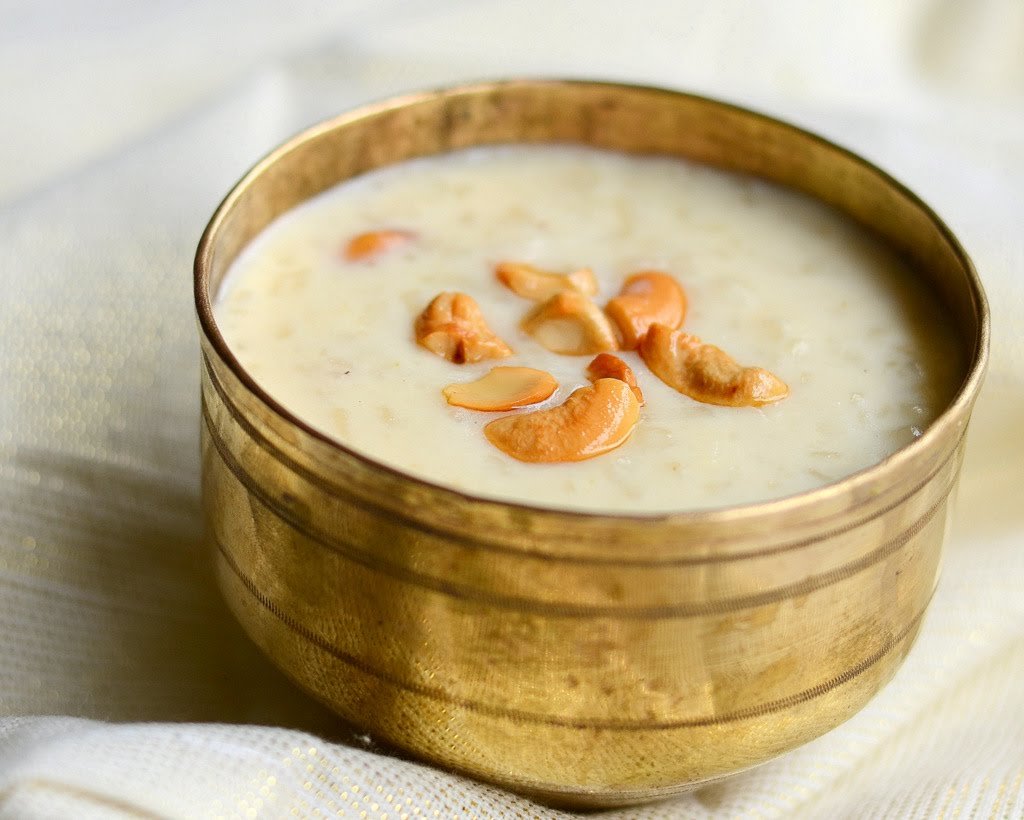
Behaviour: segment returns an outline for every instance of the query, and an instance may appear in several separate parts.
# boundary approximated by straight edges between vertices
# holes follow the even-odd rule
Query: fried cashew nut
[[[448,403],[452,405],[480,411],[505,411],[542,402],[552,395],[559,385],[552,375],[544,371],[526,367],[500,367],[492,368],[486,375],[474,381],[448,385],[442,391]]]
[[[388,251],[410,242],[417,237],[412,231],[389,229],[383,229],[360,233],[349,240],[344,249],[344,256],[349,261],[367,261],[380,256]]]
[[[629,386],[617,379],[601,378],[591,386],[582,387],[573,392],[563,404],[553,408],[503,417],[487,424],[483,431],[491,443],[508,455],[523,462],[546,463],[573,462],[588,459],[613,450],[625,442],[639,419],[639,403]]]
[[[456,364],[472,363],[487,359],[503,358],[512,354],[511,348],[499,337],[488,326],[476,301],[465,293],[457,292],[443,292],[436,297],[416,319],[414,328],[417,344]]]
[[[744,367],[716,346],[704,343],[697,337],[661,324],[652,324],[641,344],[639,353],[653,373],[669,386],[698,401],[725,406],[761,406],[779,401],[788,395],[789,387],[770,371],[757,367]]]
[[[544,301],[563,291],[575,291],[588,296],[597,294],[597,281],[593,271],[588,268],[583,268],[564,274],[549,272],[525,263],[503,262],[496,265],[495,274],[497,279],[517,295],[536,302]]]
[[[623,349],[636,349],[652,324],[658,323],[675,329],[681,326],[686,315],[687,301],[684,290],[672,276],[658,271],[645,271],[634,274],[627,278],[619,295],[608,302],[605,310],[619,331]]]
[[[552,352],[570,355],[585,355],[618,349],[616,334],[608,318],[601,309],[583,294],[573,291],[562,291],[539,305],[523,320],[521,327],[542,345]]]
[[[644,405],[644,397],[641,389],[637,383],[633,370],[621,358],[609,353],[600,353],[591,361],[586,370],[586,376],[592,383],[602,378],[613,378],[624,382],[630,387],[640,405]]]

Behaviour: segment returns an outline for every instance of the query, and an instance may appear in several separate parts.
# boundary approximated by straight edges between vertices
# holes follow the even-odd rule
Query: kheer
[[[577,147],[510,146],[470,149],[392,166],[341,184],[279,218],[238,256],[214,305],[218,323],[242,366],[292,413],[348,447],[415,476],[475,495],[563,509],[642,513],[719,507],[785,496],[837,480],[881,460],[914,439],[948,404],[963,370],[955,339],[934,299],[896,256],[863,230],[820,203],[772,184],[669,158],[637,157]],[[648,270],[667,271],[686,291],[684,332],[728,351],[737,361],[770,369],[790,387],[786,400],[761,407],[716,406],[681,394],[657,377],[634,349],[615,352],[632,370],[645,401],[632,434],[618,448],[588,460],[557,464],[522,463],[494,447],[482,429],[501,415],[451,405],[441,391],[454,383],[475,381],[497,365],[536,369],[551,374],[560,386],[547,400],[509,415],[556,407],[589,382],[587,368],[594,357],[554,353],[525,331],[521,322],[534,306],[494,274],[508,262],[557,272],[593,271],[600,306],[614,299],[631,275]],[[476,301],[487,324],[512,352],[497,359],[455,364],[417,345],[412,326],[425,307],[443,292],[463,292]]]

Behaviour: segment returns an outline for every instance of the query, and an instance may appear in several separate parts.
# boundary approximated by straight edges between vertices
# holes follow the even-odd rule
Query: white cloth
[[[295,0],[288,4],[103,0],[58,4],[0,0],[0,639],[0,818],[161,816],[559,817],[523,798],[375,750],[290,686],[248,643],[221,604],[198,533],[198,359],[190,292],[191,256],[204,223],[232,182],[267,149],[299,128],[366,99],[458,80],[525,73],[643,81],[721,96],[796,121],[862,153],[910,185],[942,214],[972,254],[993,303],[994,333],[991,369],[975,418],[941,583],[917,644],[893,682],[857,716],[819,740],[746,774],[662,804],[610,814],[619,817],[1024,817],[1024,328],[1024,4],[1017,0],[868,0],[858,3],[661,0],[646,3],[465,0],[450,3]]]

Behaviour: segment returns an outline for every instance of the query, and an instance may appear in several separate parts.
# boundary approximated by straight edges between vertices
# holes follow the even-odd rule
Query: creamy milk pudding
[[[218,324],[238,360],[273,397],[304,421],[360,453],[421,478],[471,494],[556,508],[635,513],[709,508],[781,497],[832,482],[879,461],[920,435],[954,395],[962,367],[949,324],[931,296],[884,246],[828,207],[774,185],[674,159],[629,156],[577,147],[509,146],[471,149],[390,167],[344,183],[289,212],[267,228],[235,261],[214,305]],[[594,356],[559,353],[525,319],[539,308],[494,275],[504,262],[565,274],[590,269],[596,293],[586,296],[599,315],[636,272],[664,272],[686,293],[681,331],[721,348],[741,364],[763,369],[781,385],[762,405],[724,406],[692,398],[659,377],[635,350],[612,351],[632,372],[645,400],[623,435],[598,456],[558,463],[535,463],[510,456],[484,427],[497,419],[557,407],[596,377],[586,371]],[[457,364],[416,342],[427,307],[442,293],[469,295],[494,335],[497,357]],[[494,367],[531,368],[542,376],[516,371],[535,403],[506,410],[476,410],[448,402]],[[611,379],[599,379],[592,387],[626,400]]]

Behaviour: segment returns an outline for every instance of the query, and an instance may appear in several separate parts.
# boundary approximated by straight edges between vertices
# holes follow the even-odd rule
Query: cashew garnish
[[[618,345],[615,333],[607,316],[586,295],[573,291],[562,291],[538,306],[523,320],[521,327],[547,349],[556,353],[572,355],[584,355],[617,349]]]
[[[362,233],[355,236],[349,240],[344,249],[345,258],[349,261],[364,261],[378,256],[387,251],[411,241],[417,237],[412,231],[389,229],[382,229]]]
[[[479,411],[503,411],[534,404],[545,400],[551,396],[558,387],[558,383],[552,375],[544,371],[526,367],[495,367],[484,376],[472,382],[450,384],[441,391],[449,404]]]
[[[687,303],[685,293],[677,281],[669,275],[658,271],[646,271],[634,274],[627,278],[618,296],[610,300],[605,310],[618,329],[623,349],[636,349],[652,324],[657,323],[676,329],[681,326],[686,313]]]
[[[472,297],[460,292],[443,292],[437,296],[417,318],[415,324],[416,343],[456,364],[475,362],[492,358],[502,358],[512,354],[512,350],[488,326],[478,305]]]
[[[549,409],[503,417],[485,425],[484,432],[489,441],[505,453],[521,461],[550,463],[580,461],[605,453],[621,445],[630,435],[639,417],[639,404],[629,386],[617,379],[599,379],[591,386],[582,387],[573,392],[562,405]]]
[[[496,278],[517,295],[538,302],[547,300],[559,292],[571,290],[591,296],[597,293],[597,282],[593,271],[588,268],[581,268],[566,274],[559,274],[543,270],[525,263],[503,262],[497,265],[495,269]]]
[[[629,365],[617,356],[607,353],[600,353],[591,361],[586,370],[586,376],[592,383],[602,378],[613,378],[624,382],[630,387],[640,405],[644,405],[644,396]]]
[[[653,373],[669,386],[698,401],[725,406],[761,406],[784,399],[789,394],[789,387],[771,372],[758,367],[744,367],[716,346],[703,343],[699,338],[661,324],[652,324],[640,345],[640,354]]]

